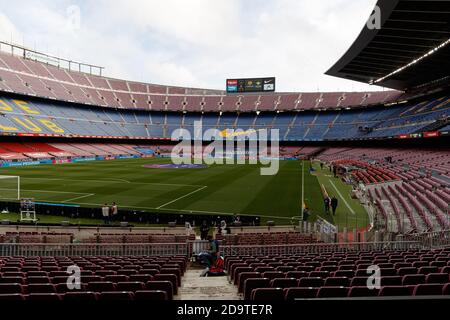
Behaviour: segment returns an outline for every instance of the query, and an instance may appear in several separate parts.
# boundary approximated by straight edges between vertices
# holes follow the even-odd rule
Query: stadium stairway
[[[226,276],[220,277],[199,277],[203,269],[198,267],[193,267],[191,266],[185,273],[183,277],[182,284],[178,291],[178,295],[174,296],[174,300],[238,300],[242,299],[238,294],[236,286],[229,282]]]

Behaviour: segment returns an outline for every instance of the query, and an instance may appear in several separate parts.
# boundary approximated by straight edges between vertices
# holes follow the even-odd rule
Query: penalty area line
[[[63,203],[72,202],[72,201],[88,197],[96,195],[93,193],[89,194],[87,194],[73,198],[62,201],[61,202]]]
[[[203,186],[203,187],[197,189],[182,196],[166,203],[156,208],[156,209],[160,209],[166,206],[184,198],[189,196],[202,190],[206,188],[207,188],[207,186]]]

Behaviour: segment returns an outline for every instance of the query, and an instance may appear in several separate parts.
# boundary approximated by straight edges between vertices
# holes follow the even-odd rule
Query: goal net
[[[19,200],[20,198],[20,176],[10,176],[0,175],[0,200]]]

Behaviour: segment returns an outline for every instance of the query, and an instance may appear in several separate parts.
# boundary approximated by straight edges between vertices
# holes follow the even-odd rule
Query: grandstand
[[[0,189],[0,301],[132,301],[206,299],[269,301],[302,299],[396,297],[412,299],[422,296],[450,297],[450,133],[449,1],[379,0],[384,22],[381,30],[364,29],[346,54],[327,71],[328,75],[383,86],[389,90],[365,92],[283,92],[230,94],[222,90],[168,86],[112,78],[92,73],[33,60],[27,48],[2,42],[11,52],[0,51],[0,175],[20,177],[22,181],[9,189],[20,190],[22,197],[35,199],[40,221],[32,226],[16,220],[20,209],[20,199],[6,196],[6,182]],[[180,137],[173,132],[181,127],[197,138],[195,122],[201,122],[204,130],[215,129],[222,133],[241,128],[244,132],[279,129],[279,175],[267,178],[255,173],[261,166],[220,165],[173,171],[169,157]],[[205,220],[219,242],[227,276],[199,278],[202,269],[192,260],[209,247],[208,241],[201,240],[196,229]],[[101,205],[118,200],[120,211],[112,226],[102,222]],[[67,266],[81,267],[81,289],[71,291],[67,285]],[[374,265],[381,270],[380,287],[372,290],[368,286],[368,268]],[[333,195],[338,198],[340,204],[336,215],[324,213],[324,198]],[[195,158],[195,150],[203,151],[212,139],[203,138],[192,153],[180,155],[188,159]],[[251,150],[245,145],[243,158],[250,158]],[[219,227],[222,222],[229,223],[226,232]],[[249,140],[245,134],[236,136],[236,140]]]

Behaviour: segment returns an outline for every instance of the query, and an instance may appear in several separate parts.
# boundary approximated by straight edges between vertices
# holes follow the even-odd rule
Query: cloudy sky
[[[277,76],[277,91],[346,91],[375,90],[379,88],[327,76],[323,74],[345,52],[358,35],[372,11],[377,0],[154,0],[100,0],[92,1],[84,0],[60,1],[40,0],[0,0],[0,40],[26,45],[30,48],[78,61],[105,66],[105,75],[109,76],[153,83],[219,89],[225,89],[225,78],[242,77]]]

